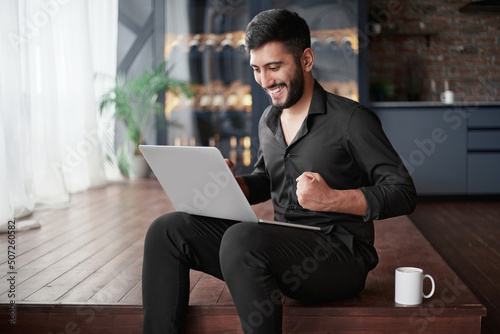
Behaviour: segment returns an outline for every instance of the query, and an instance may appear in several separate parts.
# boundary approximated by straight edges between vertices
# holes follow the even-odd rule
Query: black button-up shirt
[[[334,227],[334,231],[352,236],[355,240],[373,245],[374,239],[373,220],[411,213],[416,203],[416,192],[410,176],[383,131],[379,120],[375,113],[357,102],[326,92],[316,81],[312,100],[307,116],[293,141],[287,146],[281,129],[280,116],[281,111],[271,106],[264,111],[259,123],[259,134],[260,146],[257,160],[253,173],[243,177],[250,189],[250,203],[254,204],[272,198],[276,220],[325,227]],[[306,171],[315,172],[320,174],[332,189],[360,189],[364,194],[367,204],[367,213],[365,217],[333,212],[320,212],[307,210],[299,206],[296,194],[296,178]]]

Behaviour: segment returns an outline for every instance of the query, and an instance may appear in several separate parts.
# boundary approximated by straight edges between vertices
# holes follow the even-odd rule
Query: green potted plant
[[[391,98],[395,95],[395,86],[393,82],[387,79],[381,79],[377,81],[372,83],[370,88],[372,93],[375,100],[376,101],[386,101]]]
[[[151,122],[156,125],[154,116],[162,113],[163,109],[162,104],[157,101],[158,93],[168,91],[176,95],[191,96],[191,89],[187,82],[170,77],[166,62],[162,62],[155,69],[147,69],[137,77],[127,78],[122,74],[116,75],[114,87],[103,94],[98,102],[98,106],[101,113],[112,104],[115,108],[115,117],[124,122],[127,130],[127,139],[131,141],[132,145],[132,151],[128,154],[124,154],[123,147],[118,153],[118,158],[122,171],[127,174],[132,178],[144,176],[138,170],[142,169],[147,173],[147,165],[139,149],[139,145],[144,144],[144,139],[146,134],[152,127]],[[124,157],[131,157],[125,160]],[[128,159],[131,163],[126,163]]]

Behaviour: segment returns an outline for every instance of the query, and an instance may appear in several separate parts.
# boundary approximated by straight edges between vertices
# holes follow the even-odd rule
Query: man
[[[323,232],[263,224],[243,223],[174,212],[160,217],[151,226],[145,240],[143,279],[144,333],[181,333],[189,297],[189,268],[200,270],[225,280],[233,298],[243,328],[246,333],[281,333],[282,321],[281,294],[308,303],[326,302],[351,297],[362,291],[368,273],[379,262],[373,245],[374,231],[373,220],[410,213],[414,209],[416,196],[412,181],[382,130],[378,118],[368,109],[353,101],[325,92],[311,75],[315,55],[310,47],[310,31],[305,21],[296,14],[283,10],[271,10],[260,13],[249,24],[246,31],[246,45],[256,80],[269,95],[272,103],[263,113],[259,126],[260,147],[254,171],[251,175],[235,177],[252,205],[272,198],[276,220],[323,227]]]

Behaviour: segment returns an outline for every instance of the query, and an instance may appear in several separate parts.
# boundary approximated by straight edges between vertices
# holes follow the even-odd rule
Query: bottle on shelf
[[[233,44],[233,33],[228,33],[222,41],[220,47],[220,51],[219,49],[217,57],[220,73],[220,78],[222,82],[225,86],[230,86],[234,79],[234,70],[233,55],[234,51]]]
[[[188,59],[190,75],[192,82],[196,84],[200,84],[203,82],[202,77],[202,54],[200,50],[201,44],[200,46],[200,41],[201,35],[195,34],[193,38],[188,44],[189,49],[188,54]]]
[[[214,81],[217,75],[215,70],[214,61],[216,49],[216,43],[214,34],[210,34],[204,44],[202,55],[203,61],[203,84],[207,85]]]

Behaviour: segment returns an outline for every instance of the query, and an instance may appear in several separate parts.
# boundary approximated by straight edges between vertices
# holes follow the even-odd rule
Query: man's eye
[[[260,69],[256,68],[252,68],[254,72],[258,72],[256,73],[260,72]]]
[[[274,66],[276,67],[269,67],[269,70],[274,71],[280,70],[278,69],[281,67],[278,66]]]

